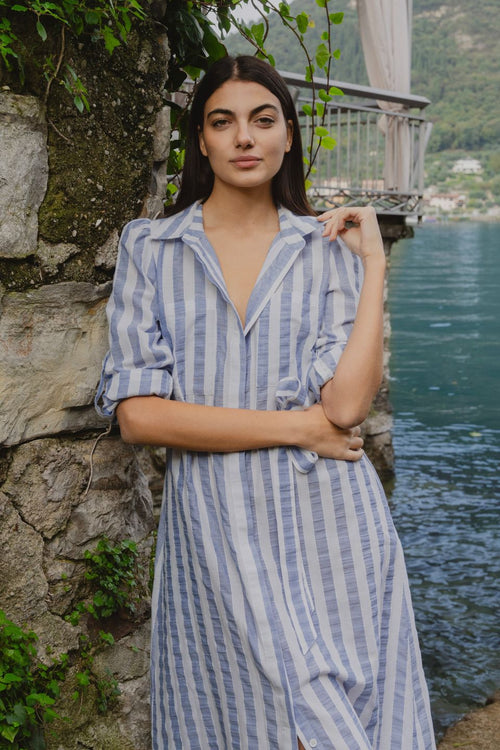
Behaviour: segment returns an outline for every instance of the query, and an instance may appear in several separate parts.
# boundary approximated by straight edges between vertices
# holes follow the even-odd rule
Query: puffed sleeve
[[[160,329],[158,307],[155,260],[152,251],[152,244],[149,239],[150,220],[140,219],[131,222],[125,227],[121,236],[112,292],[106,308],[109,326],[109,350],[104,360],[101,379],[95,400],[96,409],[101,416],[112,417],[119,401],[134,396],[156,395],[168,399],[172,391],[172,370],[173,358],[171,347]]]
[[[308,388],[319,401],[321,387],[332,378],[353,326],[359,300],[363,270],[360,258],[349,250],[341,239],[330,244],[329,261],[328,287],[326,291],[319,333],[314,350],[308,381]]]

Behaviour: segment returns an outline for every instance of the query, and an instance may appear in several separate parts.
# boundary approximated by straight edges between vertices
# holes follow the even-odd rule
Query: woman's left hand
[[[340,236],[352,252],[360,256],[363,261],[370,257],[385,258],[383,243],[375,210],[372,206],[364,207],[348,207],[329,210],[318,216],[318,220],[325,223],[323,236],[328,236],[331,241]]]

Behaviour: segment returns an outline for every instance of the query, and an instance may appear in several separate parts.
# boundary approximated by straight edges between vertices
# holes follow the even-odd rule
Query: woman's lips
[[[253,167],[258,165],[261,161],[260,157],[252,156],[242,156],[231,160],[231,163],[240,168],[244,169]]]

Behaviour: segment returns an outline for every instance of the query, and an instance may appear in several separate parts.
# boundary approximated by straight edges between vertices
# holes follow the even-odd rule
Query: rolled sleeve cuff
[[[337,344],[328,350],[316,355],[313,361],[308,374],[308,386],[309,390],[313,395],[316,401],[321,401],[321,388],[333,377],[339,360],[345,346],[345,344]]]
[[[170,371],[154,368],[143,368],[139,369],[125,370],[110,373],[103,373],[95,399],[95,407],[100,416],[107,418],[114,417],[116,407],[122,400],[136,396],[147,396],[154,395],[166,399],[170,398],[172,391],[172,377]]]
[[[290,377],[284,379],[279,382],[275,395],[275,402],[277,410],[285,410],[302,409],[306,408],[310,405],[309,395],[306,388],[302,385],[299,379],[294,377]],[[297,446],[293,446],[288,449],[291,460],[296,469],[301,473],[308,473],[313,469],[318,459],[318,453],[304,449]]]

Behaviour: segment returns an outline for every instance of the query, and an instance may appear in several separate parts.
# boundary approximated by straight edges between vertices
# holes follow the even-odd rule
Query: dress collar
[[[152,220],[150,234],[152,240],[161,240],[183,238],[185,234],[199,238],[204,235],[203,224],[202,205],[201,201],[197,201],[190,206],[177,214],[167,218]],[[278,210],[280,227],[280,233],[287,243],[294,244],[301,241],[307,235],[321,227],[313,216],[301,216],[293,214],[290,210],[280,206]]]
[[[279,212],[280,229],[271,245],[258,278],[249,299],[246,314],[246,320],[243,330],[245,335],[249,332],[259,317],[262,311],[306,243],[305,237],[315,231],[321,230],[321,226],[315,218],[310,216],[297,216],[287,209],[280,207]],[[195,252],[207,275],[238,315],[227,290],[218,258],[204,232],[201,201],[196,203],[170,218],[151,221],[150,239],[159,241],[180,239]]]

